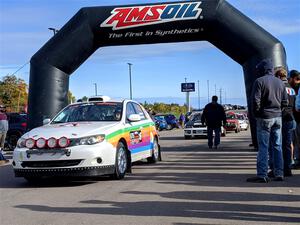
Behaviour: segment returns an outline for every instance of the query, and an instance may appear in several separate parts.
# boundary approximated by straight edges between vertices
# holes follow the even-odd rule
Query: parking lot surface
[[[206,139],[200,139],[184,140],[182,129],[169,131],[161,132],[160,144],[162,149],[163,161],[155,165],[139,162],[133,166],[133,173],[126,176],[124,180],[116,181],[104,177],[95,179],[70,181],[66,180],[46,182],[39,185],[30,185],[22,178],[15,178],[11,165],[0,166],[0,216],[2,225],[71,224],[159,224],[163,225],[172,224],[176,225],[199,224],[300,224],[300,170],[293,170],[294,176],[286,178],[283,182],[272,182],[265,184],[246,183],[246,178],[255,175],[256,153],[249,145],[251,143],[250,132],[231,133],[221,139],[221,146],[217,149],[208,149]],[[6,157],[10,158],[11,154],[9,152]]]

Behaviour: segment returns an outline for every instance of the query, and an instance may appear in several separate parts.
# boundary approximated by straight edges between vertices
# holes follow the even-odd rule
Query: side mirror
[[[141,118],[139,114],[132,114],[128,116],[127,119],[131,122],[136,122],[141,121]]]
[[[51,119],[47,118],[43,120],[43,125],[45,125],[49,123],[50,123]]]

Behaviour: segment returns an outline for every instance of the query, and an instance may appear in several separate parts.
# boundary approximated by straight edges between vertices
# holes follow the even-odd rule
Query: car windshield
[[[55,123],[77,122],[84,121],[120,121],[122,116],[122,103],[110,102],[96,102],[94,103],[85,103],[81,104],[71,105],[66,108],[61,112],[53,119],[52,124]]]
[[[164,116],[155,116],[154,118],[157,120],[165,120]]]
[[[194,114],[191,119],[191,120],[195,122],[196,121],[201,121],[201,115],[203,114],[198,113],[196,114]]]

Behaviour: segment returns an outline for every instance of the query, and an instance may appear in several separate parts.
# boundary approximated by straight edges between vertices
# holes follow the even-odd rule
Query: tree
[[[28,93],[27,91],[28,87],[24,80],[18,78],[14,75],[8,75],[3,77],[1,82],[0,83],[0,102],[6,106],[8,111],[13,111],[17,112],[24,111],[27,106],[28,97]]]
[[[76,101],[75,95],[74,97],[72,93],[69,89],[68,94],[68,104],[75,103]]]

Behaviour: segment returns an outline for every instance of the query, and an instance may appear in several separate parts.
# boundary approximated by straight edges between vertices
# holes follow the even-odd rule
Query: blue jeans
[[[294,131],[296,127],[296,123],[293,119],[292,121],[282,121],[282,146],[283,158],[283,162],[284,166],[283,167],[285,172],[290,172],[292,157],[292,153],[291,146],[293,135],[293,131]],[[269,148],[269,166],[272,171],[273,169],[273,164],[274,166],[273,159],[273,151],[272,153],[270,146]]]
[[[207,128],[208,142],[208,146],[211,147],[213,146],[213,132],[215,133],[214,140],[214,146],[218,146],[220,143],[220,138],[221,128]]]
[[[283,166],[282,143],[282,120],[281,116],[276,118],[267,119],[257,118],[256,122],[257,130],[258,151],[257,158],[257,176],[263,178],[267,177],[268,167],[268,153],[269,147],[271,153],[273,156],[273,170],[275,177],[283,177]]]

